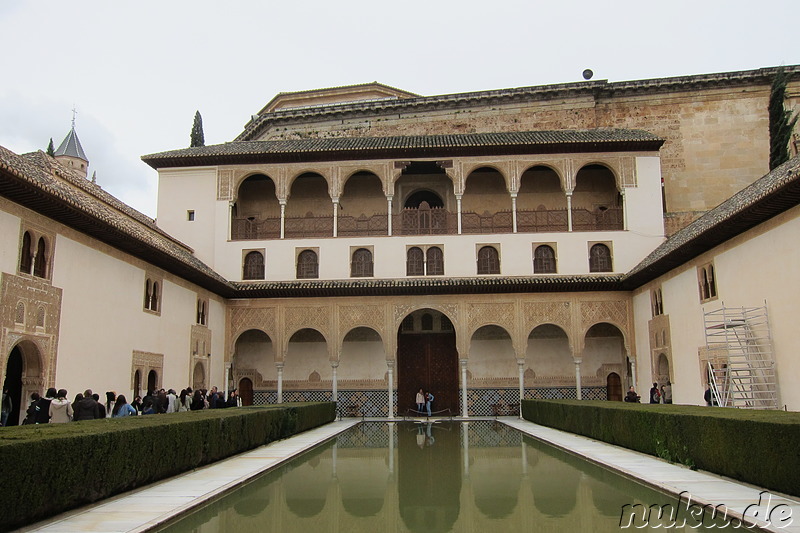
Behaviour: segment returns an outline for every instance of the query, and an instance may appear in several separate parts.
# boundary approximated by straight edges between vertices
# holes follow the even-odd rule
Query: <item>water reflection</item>
[[[362,424],[174,524],[167,531],[219,532],[224,531],[326,532],[377,531],[433,533],[451,531],[618,531],[622,506],[627,504],[662,505],[674,501],[613,473],[527,437],[503,425],[484,420],[466,423],[434,423]]]

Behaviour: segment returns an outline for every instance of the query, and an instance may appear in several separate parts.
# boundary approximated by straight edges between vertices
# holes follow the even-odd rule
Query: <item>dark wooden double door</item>
[[[398,394],[397,406],[398,414],[403,416],[410,409],[416,409],[415,396],[420,388],[433,394],[435,398],[431,410],[437,412],[449,409],[451,414],[459,414],[458,365],[458,356],[455,344],[455,332],[444,333],[398,334],[397,366],[398,382],[397,390]]]

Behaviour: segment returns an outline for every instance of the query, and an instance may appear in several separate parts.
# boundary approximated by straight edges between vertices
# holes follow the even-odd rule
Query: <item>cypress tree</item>
[[[51,157],[55,155],[54,145],[53,140],[54,139],[50,138],[46,153],[51,156]]]
[[[789,77],[781,66],[776,72],[771,89],[769,104],[770,158],[769,168],[772,170],[789,159],[789,152],[788,147],[793,129],[798,120],[798,116],[791,117],[792,113],[784,109],[784,105],[787,81]]]
[[[191,134],[190,147],[199,147],[204,146],[204,135],[202,123],[202,118],[198,110],[196,112],[192,129]]]

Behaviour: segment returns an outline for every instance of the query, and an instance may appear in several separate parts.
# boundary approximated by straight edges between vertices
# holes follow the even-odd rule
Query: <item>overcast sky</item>
[[[641,1],[535,1],[411,0],[403,2],[350,1],[141,0],[133,3],[104,0],[0,0],[0,144],[19,154],[45,148],[51,136],[57,148],[70,129],[73,105],[77,108],[77,132],[100,186],[147,215],[156,217],[157,174],[140,160],[141,155],[187,147],[195,109],[202,113],[206,145],[234,140],[251,116],[277,93],[377,81],[423,95],[429,95],[579,81],[584,68],[594,69],[596,79],[618,81],[730,71],[800,63],[797,23],[800,19],[800,0]]]

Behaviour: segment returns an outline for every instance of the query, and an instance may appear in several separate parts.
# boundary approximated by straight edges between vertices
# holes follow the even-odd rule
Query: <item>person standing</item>
[[[13,409],[13,405],[9,391],[7,387],[4,387],[2,393],[2,401],[0,415],[0,426],[6,426],[8,418],[10,414]]]
[[[124,395],[119,394],[116,399],[115,404],[112,409],[112,414],[110,415],[114,418],[117,418],[129,416],[135,416],[138,414],[137,410],[128,403]]]
[[[167,406],[166,413],[174,413],[179,411],[180,405],[177,395],[174,389],[169,389],[167,395]]]
[[[51,401],[49,408],[50,423],[64,423],[72,421],[73,417],[73,410],[71,402],[67,398],[68,391],[64,389],[60,389],[57,394],[57,397]]]
[[[415,403],[416,401],[416,410],[421,414],[423,413],[425,406],[426,401],[425,400],[425,395],[421,387],[416,395]]]
[[[660,403],[660,392],[659,392],[657,383],[653,383],[653,387],[650,390],[650,404],[656,404]]]
[[[662,386],[661,390],[663,402],[665,404],[672,404],[672,394],[671,385],[670,381],[666,381],[668,382]]]
[[[97,418],[101,418],[100,414],[104,410],[103,406],[94,399],[92,389],[87,389],[84,393],[83,397],[74,408],[74,414],[73,421],[92,420]]]
[[[426,403],[425,404],[427,412],[427,416],[430,417],[432,413],[431,410],[431,405],[434,400],[434,396],[431,392],[427,392],[425,396]]]
[[[48,423],[50,420],[50,404],[57,396],[57,390],[51,386],[47,391],[45,398],[40,398],[36,405],[35,423],[38,424]]]

